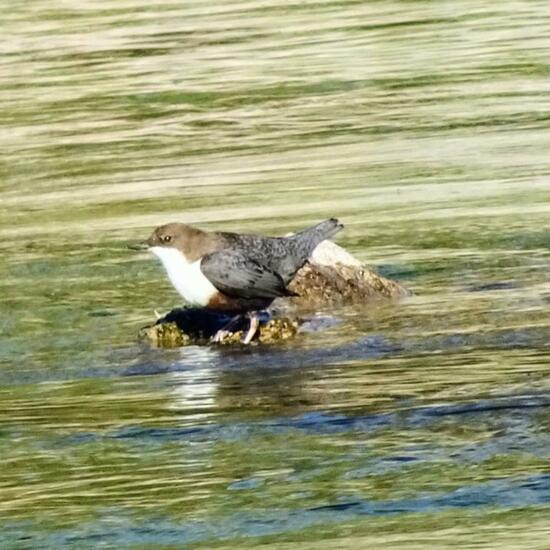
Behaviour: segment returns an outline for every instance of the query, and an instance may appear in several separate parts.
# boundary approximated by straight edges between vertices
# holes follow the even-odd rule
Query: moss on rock
[[[145,340],[157,347],[170,348],[196,344],[205,344],[211,341],[212,337],[231,320],[231,316],[199,308],[179,308],[172,311],[152,325],[142,328],[139,335],[140,339]],[[263,343],[274,343],[290,339],[297,333],[300,324],[299,320],[284,317],[270,319],[266,322],[261,323],[254,340]],[[248,319],[244,318],[236,325],[235,330],[223,336],[219,344],[223,345],[240,344],[248,328]]]
[[[147,340],[156,347],[171,348],[186,346],[192,343],[192,338],[178,327],[178,325],[174,322],[166,322],[145,327],[141,329],[139,336],[141,340]]]

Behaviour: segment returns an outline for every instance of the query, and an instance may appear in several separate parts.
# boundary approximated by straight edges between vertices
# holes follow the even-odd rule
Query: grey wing
[[[203,257],[200,266],[202,272],[218,290],[229,296],[248,299],[263,298],[275,298],[294,294],[287,290],[281,276],[261,263],[248,257],[242,251],[230,250],[222,250]]]

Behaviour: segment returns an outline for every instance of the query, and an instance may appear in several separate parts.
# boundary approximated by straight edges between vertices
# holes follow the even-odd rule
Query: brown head
[[[217,239],[215,235],[182,223],[169,223],[156,228],[146,242],[147,246],[151,248],[156,247],[171,248],[175,248],[182,252],[188,261],[192,262],[209,253],[215,251],[218,247]]]

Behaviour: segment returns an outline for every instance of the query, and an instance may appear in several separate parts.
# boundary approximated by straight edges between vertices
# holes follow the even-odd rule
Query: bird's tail
[[[330,238],[340,231],[344,226],[336,218],[331,218],[295,234],[290,238],[299,243],[306,253],[308,257],[320,242]]]

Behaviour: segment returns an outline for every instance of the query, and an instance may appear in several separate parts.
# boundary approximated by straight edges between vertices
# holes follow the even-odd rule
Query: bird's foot
[[[250,322],[249,328],[246,334],[242,340],[242,344],[249,345],[252,340],[257,333],[260,325],[260,319],[256,313],[252,313],[248,315]]]
[[[212,342],[217,343],[223,343],[224,340],[232,334],[233,334],[232,331],[224,329],[219,329],[216,333],[212,338]]]
[[[242,315],[239,314],[235,316],[220,329],[216,333],[212,338],[211,342],[218,343],[223,343],[229,336],[233,334],[235,330],[238,326],[242,319]]]
[[[241,342],[246,345],[250,344],[258,333],[261,322],[265,322],[270,316],[268,312],[264,311],[256,311],[252,312],[249,312],[245,315],[237,315],[231,319],[228,323],[218,330],[211,340],[214,343],[223,343],[231,337],[237,330],[241,330],[242,324],[244,320],[248,319],[249,323],[248,329],[242,338]]]

